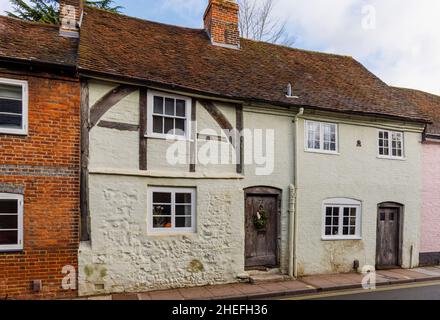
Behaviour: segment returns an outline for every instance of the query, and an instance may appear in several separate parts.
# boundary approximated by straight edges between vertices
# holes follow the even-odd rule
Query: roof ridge
[[[434,97],[436,98],[440,98],[440,95],[418,89],[405,87],[393,86],[389,86],[392,88],[402,90],[417,92],[423,94],[429,95]]]
[[[57,29],[60,27],[58,24],[54,24],[41,22],[31,21],[18,18],[9,16],[0,15],[0,19],[9,20],[14,20],[14,21],[22,23],[27,24],[34,26],[38,26],[50,28]]]
[[[112,14],[116,15],[137,21],[150,23],[163,26],[177,28],[184,29],[192,31],[204,31],[204,29],[198,28],[194,28],[182,26],[175,25],[161,22],[144,19],[138,17],[130,16],[129,15],[118,12],[113,12],[103,9],[95,7],[88,5],[85,4],[84,6],[92,10],[100,11],[107,14]]]

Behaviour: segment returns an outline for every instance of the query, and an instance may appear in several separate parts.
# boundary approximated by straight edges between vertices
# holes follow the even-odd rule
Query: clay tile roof
[[[52,64],[57,65],[75,66],[78,40],[59,36],[59,26],[24,21],[7,17],[0,16],[0,59],[2,58]]]
[[[427,132],[428,134],[440,136],[440,96],[413,89],[399,88],[394,87],[395,92],[402,95],[411,103],[416,106],[420,112],[427,114],[432,120],[432,124],[428,125]]]
[[[422,121],[430,120],[420,113],[404,99],[397,95],[384,83],[351,57],[299,50],[267,43],[241,39],[241,50],[236,50],[211,45],[209,39],[204,30],[179,27],[146,21],[89,7],[86,7],[82,26],[78,57],[79,70],[148,81],[203,93],[244,100],[257,101],[286,106],[303,106],[334,111],[349,112],[396,117],[409,120]],[[299,99],[286,98],[285,90],[289,81],[293,86],[293,94],[299,96]]]

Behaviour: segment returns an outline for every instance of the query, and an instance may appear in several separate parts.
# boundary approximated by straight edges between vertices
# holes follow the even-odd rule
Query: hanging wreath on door
[[[260,205],[259,209],[254,216],[254,225],[257,230],[263,230],[265,229],[267,225],[268,217],[266,212],[264,209],[263,205]]]

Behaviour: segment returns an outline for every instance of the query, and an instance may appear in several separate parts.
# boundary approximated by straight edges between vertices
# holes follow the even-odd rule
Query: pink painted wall
[[[421,252],[440,252],[440,143],[428,142],[423,144],[423,182],[422,219],[421,242]]]

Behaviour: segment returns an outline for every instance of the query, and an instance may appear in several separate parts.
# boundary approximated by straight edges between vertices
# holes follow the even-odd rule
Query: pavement
[[[78,299],[91,300],[249,300],[303,296],[331,291],[354,289],[362,289],[362,284],[363,274],[355,273],[350,273],[346,274],[318,275],[303,277],[295,280],[291,280],[253,284],[247,283],[241,283],[209,286],[166,290],[137,293],[124,293],[100,296],[84,297]],[[391,285],[396,285],[426,282],[440,280],[440,266],[411,269],[401,269],[381,270],[376,272],[376,287]]]

